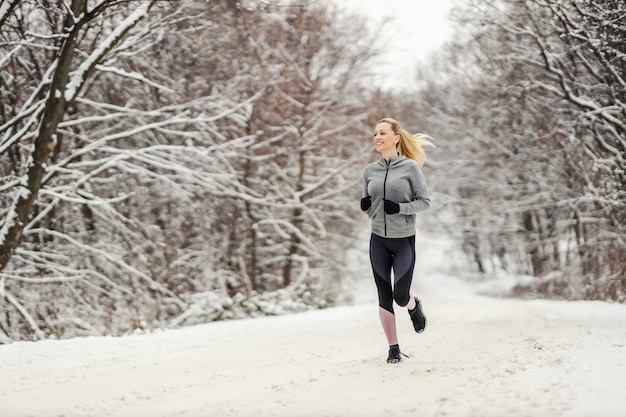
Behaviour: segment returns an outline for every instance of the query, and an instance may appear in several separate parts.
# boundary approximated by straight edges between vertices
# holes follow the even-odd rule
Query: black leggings
[[[393,313],[393,300],[402,307],[407,305],[410,299],[410,291],[416,256],[415,253],[415,235],[403,238],[384,238],[372,233],[370,241],[370,258],[375,281],[377,287],[378,293],[379,306],[392,313]],[[392,270],[393,269],[394,282],[393,287],[391,282]]]

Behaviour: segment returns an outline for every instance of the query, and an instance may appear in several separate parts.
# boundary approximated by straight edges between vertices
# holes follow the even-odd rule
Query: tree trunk
[[[69,24],[75,20],[69,15],[65,24],[67,36],[61,47],[56,69],[49,90],[38,132],[34,145],[34,149],[25,184],[26,189],[19,193],[14,204],[13,212],[5,221],[6,234],[0,245],[0,271],[4,270],[21,240],[22,233],[32,212],[46,169],[46,164],[52,151],[56,144],[56,133],[58,125],[66,111],[68,104],[63,93],[67,84],[76,45],[76,41],[80,28],[80,24]],[[84,13],[86,6],[86,0],[74,0],[71,5],[74,16],[79,16]]]

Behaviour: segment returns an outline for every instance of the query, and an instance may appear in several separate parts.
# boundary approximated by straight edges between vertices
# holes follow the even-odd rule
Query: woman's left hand
[[[400,212],[400,207],[398,203],[385,199],[384,202],[384,210],[386,214],[396,214]]]

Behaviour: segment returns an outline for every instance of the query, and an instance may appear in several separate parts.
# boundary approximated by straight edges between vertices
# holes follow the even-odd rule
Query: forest
[[[467,256],[468,271],[485,275],[506,272],[535,278],[516,288],[512,296],[626,302],[626,5],[623,1],[461,0],[452,12],[456,35],[426,62],[415,63],[416,88],[408,91],[383,90],[372,83],[371,64],[385,52],[377,31],[368,29],[363,16],[348,14],[329,1],[279,3],[253,0],[3,0],[0,9],[0,343],[93,335],[122,335],[129,332],[328,307],[342,302],[341,279],[347,274],[345,256],[367,226],[359,208],[362,166],[375,159],[370,135],[377,120],[390,115],[403,123],[406,130],[432,135],[437,148],[429,152],[424,169],[434,204],[420,219],[419,229],[449,236]]]

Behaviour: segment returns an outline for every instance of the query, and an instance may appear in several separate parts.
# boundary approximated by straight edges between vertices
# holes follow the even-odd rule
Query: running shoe
[[[413,310],[408,310],[408,312],[412,321],[414,328],[417,333],[422,333],[426,326],[426,318],[423,313],[420,300],[415,297],[416,305]]]
[[[387,363],[398,363],[402,361],[402,356],[408,357],[407,355],[401,352],[398,344],[396,344],[389,347],[389,354],[387,359]]]

